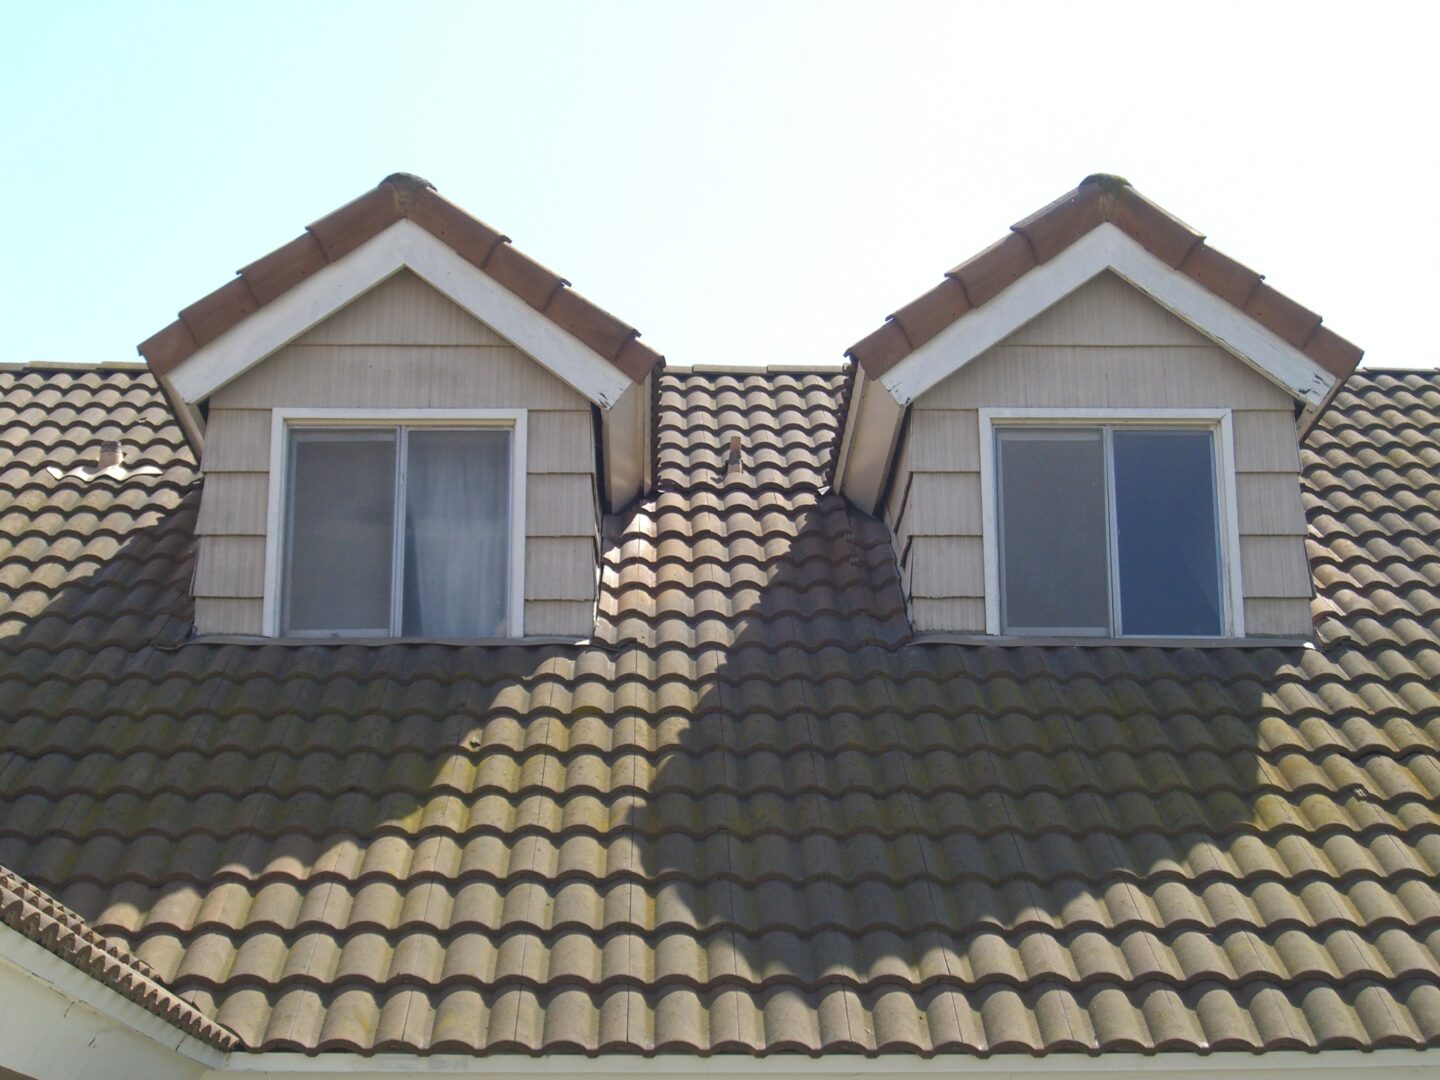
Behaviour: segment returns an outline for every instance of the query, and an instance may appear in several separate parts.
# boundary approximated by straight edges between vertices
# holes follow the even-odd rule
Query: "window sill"
[[[922,633],[911,639],[910,645],[963,645],[1009,647],[1149,648],[1182,649],[1236,649],[1315,648],[1315,640],[1311,637],[1178,638],[1108,637],[1009,636],[966,633]]]
[[[541,635],[518,637],[480,638],[378,637],[342,637],[338,636],[274,637],[255,635],[206,634],[193,636],[176,643],[175,647],[190,645],[233,645],[298,647],[351,646],[377,647],[426,645],[462,648],[481,647],[546,646],[554,645],[573,646],[587,646],[595,644],[591,638],[577,638],[573,636]]]

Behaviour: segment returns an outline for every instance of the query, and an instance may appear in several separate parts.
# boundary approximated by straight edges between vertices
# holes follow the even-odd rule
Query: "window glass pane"
[[[1212,432],[1192,430],[1115,430],[1113,440],[1121,633],[1129,635],[1221,635],[1222,627],[1218,530]]]
[[[286,628],[291,631],[340,631],[388,634],[390,624],[396,443],[394,431],[320,430],[292,430],[289,444],[288,529],[285,583]]]
[[[1107,632],[1109,624],[1107,517],[1103,442],[1100,430],[999,430],[997,444],[1000,503],[1002,621],[1006,632]]]
[[[436,430],[417,428],[409,431],[406,475],[403,634],[437,637],[488,637],[505,635],[509,553],[509,431],[496,429]]]

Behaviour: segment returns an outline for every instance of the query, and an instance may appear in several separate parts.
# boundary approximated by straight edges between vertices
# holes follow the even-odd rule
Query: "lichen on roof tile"
[[[828,486],[849,375],[840,372],[662,373],[656,385],[656,492],[607,523],[596,643],[583,647],[185,645],[196,489],[195,469],[148,373],[0,371],[0,434],[14,455],[0,472],[0,654],[0,860],[131,954],[167,989],[252,1049],[430,1052],[1011,1053],[1415,1046],[1440,1043],[1440,695],[1440,480],[1440,375],[1361,372],[1351,378],[1301,454],[1324,643],[1320,650],[1073,650],[913,645],[885,528],[848,507]],[[127,445],[163,473],[90,489],[44,472],[88,455],[123,402]],[[726,467],[733,435],[740,436],[741,468]]]

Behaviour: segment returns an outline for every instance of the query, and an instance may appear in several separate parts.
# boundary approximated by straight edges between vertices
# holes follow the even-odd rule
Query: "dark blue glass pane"
[[[1121,633],[1133,636],[1219,636],[1223,629],[1213,436],[1208,430],[1116,430],[1113,435],[1114,471]]]

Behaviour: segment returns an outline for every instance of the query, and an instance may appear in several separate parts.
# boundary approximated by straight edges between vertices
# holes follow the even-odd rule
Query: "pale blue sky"
[[[1436,366],[1434,251],[1440,244],[1433,5],[1018,3],[338,3],[34,4],[0,0],[0,117],[5,145],[0,233],[0,361],[134,359],[136,344],[244,265],[395,170],[415,171],[628,323],[674,363],[839,362],[846,347],[1014,222],[1096,171],[1118,172],[1367,350],[1367,364]]]

